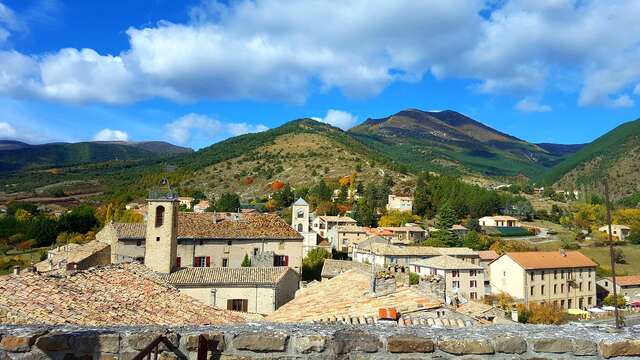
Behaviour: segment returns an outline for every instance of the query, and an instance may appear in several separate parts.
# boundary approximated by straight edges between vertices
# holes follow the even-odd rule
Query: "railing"
[[[177,355],[178,355],[178,359],[187,359],[183,354],[179,352],[178,348],[170,342],[165,333],[156,338],[138,354],[132,360],[150,360],[152,359],[157,360],[160,352],[160,347],[163,343],[167,348],[167,349]],[[205,335],[201,335],[198,337],[197,360],[208,360],[208,354],[210,350],[217,351],[219,340],[215,339],[210,339]]]
[[[161,344],[166,345],[169,350],[173,350],[177,348],[167,339],[166,335],[160,335],[155,339],[146,347],[138,354],[132,360],[142,360],[144,359],[151,360],[153,354],[153,359],[157,360],[159,355],[159,348]]]

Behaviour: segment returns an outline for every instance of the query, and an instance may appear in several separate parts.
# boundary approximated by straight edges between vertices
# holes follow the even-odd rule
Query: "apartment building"
[[[410,270],[421,275],[437,275],[442,276],[445,280],[445,290],[446,294],[450,299],[461,298],[468,300],[479,300],[483,298],[485,294],[484,287],[484,273],[482,267],[467,261],[447,255],[442,255],[427,259],[415,261],[410,263]]]
[[[506,292],[517,300],[527,304],[532,303],[551,304],[562,309],[569,309],[573,308],[586,309],[596,305],[596,263],[578,251],[560,251],[556,252],[519,252],[505,253],[489,265],[490,282],[493,294]]]
[[[388,195],[388,202],[386,207],[388,211],[392,211],[392,210],[404,212],[411,212],[413,204],[413,197],[404,196]]]
[[[333,226],[327,233],[327,239],[331,245],[332,248],[338,251],[350,253],[353,244],[366,239],[372,235],[364,228],[357,226],[341,226]]]
[[[312,230],[322,237],[322,238],[326,238],[329,231],[335,226],[357,226],[357,221],[347,216],[322,216],[318,216],[313,220],[312,225]]]

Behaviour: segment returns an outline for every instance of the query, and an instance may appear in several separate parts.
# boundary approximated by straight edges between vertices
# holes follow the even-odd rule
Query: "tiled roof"
[[[329,280],[325,280],[313,286],[299,291],[295,298],[281,307],[275,312],[266,317],[267,321],[290,323],[321,321],[327,321],[333,318],[358,318],[362,319],[372,317],[377,318],[379,308],[396,308],[400,313],[422,309],[440,308],[440,301],[428,297],[413,287],[400,287],[391,294],[379,296],[369,296],[370,274],[356,270],[350,270]]]
[[[614,224],[610,227],[612,227],[612,230],[630,230],[631,228],[630,226],[626,225],[620,225]],[[608,231],[608,225],[605,225],[601,227],[600,226],[599,231]]]
[[[287,239],[302,240],[302,236],[277,215],[267,214],[238,214],[239,220],[233,220],[231,215],[211,213],[199,213],[179,212],[178,217],[177,238],[186,238],[225,239]],[[145,239],[146,227],[145,223],[114,223],[106,226],[113,226],[119,239]]]
[[[73,273],[49,273],[45,274],[29,273],[0,277],[0,323],[33,324],[37,323],[54,324],[69,324],[91,326],[144,325],[176,325],[217,324],[243,322],[244,318],[236,313],[214,308],[178,291],[144,266],[136,263],[130,263],[93,268]]]
[[[325,259],[324,262],[321,274],[321,278],[332,278],[340,274],[353,269],[359,269],[363,271],[371,271],[371,265],[359,262],[344,260]]]
[[[344,222],[357,223],[357,221],[347,216],[332,216],[322,215],[324,216],[319,216],[320,219],[325,221],[328,222]]]
[[[498,215],[496,216],[486,216],[483,218],[490,218],[494,220],[500,220],[505,221],[509,220],[512,221],[516,221],[519,219],[510,216],[506,216]]]
[[[396,232],[425,232],[427,231],[418,226],[402,226],[400,227],[380,227],[377,229],[389,230],[387,231]]]
[[[494,309],[496,307],[482,303],[473,301],[469,301],[456,308],[456,311],[470,316],[476,317],[480,317],[487,312]]]
[[[377,255],[392,256],[437,256],[442,254],[434,247],[422,246],[399,246],[376,243],[373,243],[368,246],[364,247],[358,247],[363,250],[368,251],[370,247],[372,252]]]
[[[482,267],[460,259],[450,256],[443,255],[425,259],[417,260],[411,263],[411,265],[417,265],[432,268],[448,270],[466,269],[475,270],[482,270]]]
[[[335,228],[337,232],[341,232],[360,233],[366,233],[366,231],[364,227],[349,225],[340,225],[333,228]]]
[[[564,254],[558,251],[553,251],[551,252],[512,252],[506,253],[502,256],[508,256],[525,269],[543,269],[566,268],[595,267],[598,265],[590,259],[588,257],[577,251],[566,251]]]
[[[640,285],[640,275],[632,275],[630,276],[616,276],[616,284],[620,286],[627,286]]]
[[[50,271],[52,266],[54,268],[59,264],[64,261],[67,263],[77,263],[98,252],[111,245],[94,240],[81,245],[77,244],[68,244],[78,246],[72,247],[67,251],[58,251],[49,259],[47,259],[36,264],[36,269],[39,271]]]
[[[489,260],[489,261],[497,259],[499,256],[495,251],[491,250],[484,250],[478,252],[481,260]]]
[[[211,268],[201,267],[194,267],[192,268],[185,268],[165,276],[164,279],[169,283],[176,286],[195,285],[210,285],[221,284],[248,285],[276,285],[284,276],[288,271],[296,272],[288,267],[242,267],[238,268],[218,267]]]
[[[146,224],[142,223],[114,223],[111,224],[114,228],[119,239],[144,239],[146,232]]]
[[[435,249],[439,252],[444,255],[457,256],[478,256],[478,252],[470,248],[462,247],[436,247]]]
[[[277,215],[269,214],[246,214],[238,220],[229,220],[218,222],[213,221],[214,214],[210,213],[179,213],[177,235],[180,238],[201,238],[224,239],[287,239],[302,240],[303,238],[299,233]]]

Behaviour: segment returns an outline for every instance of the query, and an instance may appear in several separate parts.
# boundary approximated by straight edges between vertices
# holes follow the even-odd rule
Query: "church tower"
[[[177,242],[176,238],[177,234],[178,200],[165,179],[162,183],[165,187],[150,191],[148,202],[148,209],[146,233],[145,246],[145,256],[144,261],[146,266],[152,270],[161,273],[169,273],[176,268]]]
[[[309,204],[300,197],[292,206],[292,227],[300,233],[304,233],[309,232],[310,227],[309,222]]]

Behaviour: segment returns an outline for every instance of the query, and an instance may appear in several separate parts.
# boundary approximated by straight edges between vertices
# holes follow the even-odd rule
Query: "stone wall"
[[[174,347],[161,346],[160,359],[196,359],[199,335],[206,335],[210,351],[210,358],[231,360],[268,359],[414,359],[420,358],[443,359],[565,359],[578,357],[582,359],[635,358],[640,357],[640,333],[629,329],[614,333],[605,327],[590,327],[571,325],[557,327],[547,326],[513,325],[478,327],[462,329],[437,329],[424,327],[345,326],[253,324],[240,326],[184,328],[167,329],[146,327],[93,329],[66,327],[0,327],[0,359],[99,359],[131,359],[159,335],[165,333]]]

